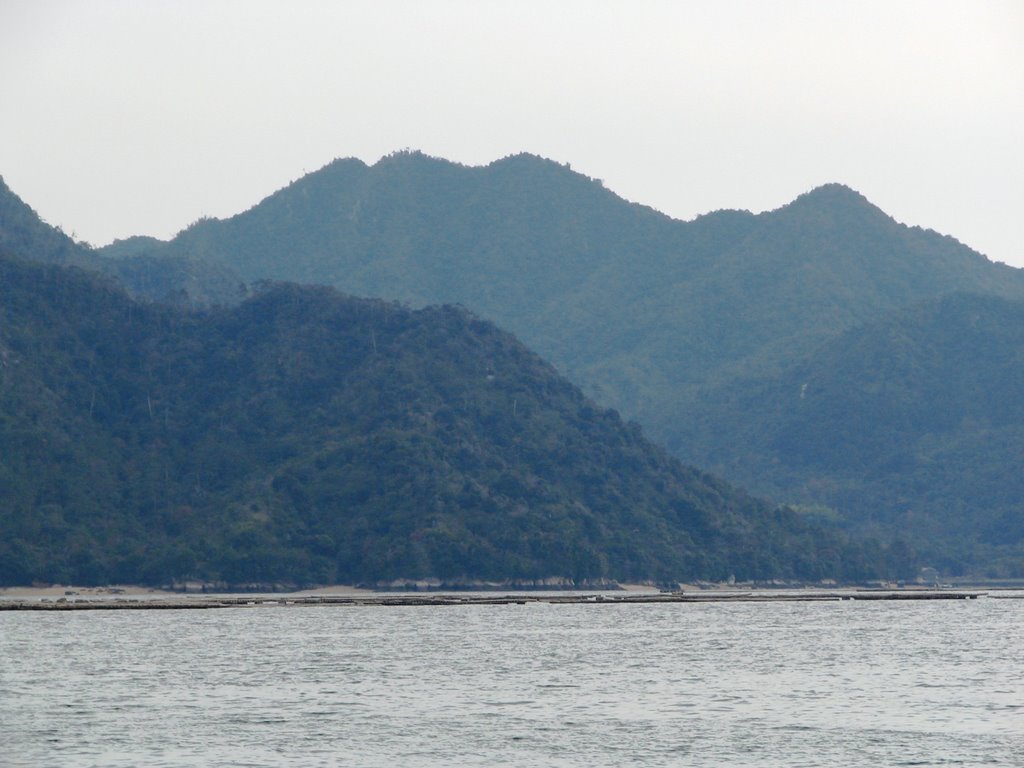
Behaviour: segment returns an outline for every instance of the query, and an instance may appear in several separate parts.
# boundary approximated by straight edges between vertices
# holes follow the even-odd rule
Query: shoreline
[[[1017,594],[996,595],[989,592],[954,589],[874,589],[708,590],[667,592],[647,591],[594,592],[444,593],[381,593],[349,587],[345,588],[326,587],[302,592],[254,595],[186,595],[139,588],[140,594],[98,592],[107,588],[94,588],[95,594],[65,594],[57,598],[41,596],[14,596],[7,590],[0,591],[0,611],[153,610],[177,610],[290,607],[380,607],[502,605],[613,605],[638,604],[752,602],[765,603],[790,602],[892,601],[1003,599],[1024,599],[1024,591],[1010,590]]]

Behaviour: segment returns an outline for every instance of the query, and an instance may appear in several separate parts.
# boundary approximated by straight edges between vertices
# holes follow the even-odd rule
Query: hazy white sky
[[[994,259],[1024,267],[1024,4],[1019,0],[702,1],[442,0],[347,2],[80,0],[0,0],[0,176],[46,220],[96,245],[137,233],[168,237],[202,215],[230,216],[335,157],[355,156],[371,163],[396,149],[411,148],[471,165],[525,150],[567,163],[623,196],[685,219],[717,208],[773,209],[821,183],[836,181],[852,186],[899,220],[948,233]]]

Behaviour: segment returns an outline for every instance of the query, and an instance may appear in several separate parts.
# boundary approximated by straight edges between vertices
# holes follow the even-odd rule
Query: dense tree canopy
[[[983,563],[991,576],[1024,576],[1024,473],[1020,472],[1024,437],[1024,303],[991,296],[956,294],[927,302],[840,335],[809,356],[772,375],[749,378],[705,392],[699,417],[690,424],[689,442],[700,447],[708,466],[769,495],[828,505],[841,511],[861,532],[898,530],[945,572],[961,573]]]
[[[269,285],[235,308],[199,312],[134,301],[106,281],[72,269],[0,257],[0,583],[51,581],[164,583],[189,578],[239,583],[280,581],[314,583],[436,577],[450,580],[565,577],[576,580],[873,576],[888,568],[887,550],[850,546],[838,532],[814,528],[792,510],[773,508],[673,460],[646,440],[638,427],[595,405],[513,338],[459,307],[436,307],[415,311],[390,302],[346,298],[327,288]]]

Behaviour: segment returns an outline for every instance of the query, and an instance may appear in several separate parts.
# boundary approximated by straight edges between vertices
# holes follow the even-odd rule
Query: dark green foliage
[[[273,284],[235,308],[195,313],[168,306],[138,304],[99,277],[61,267],[0,258],[0,583],[142,581],[153,584],[194,577],[236,583],[279,581],[315,583],[437,576],[450,579],[512,578],[637,579],[869,576],[879,571],[836,532],[816,529],[789,510],[776,510],[677,462],[645,440],[639,429],[592,403],[516,340],[458,307],[436,307],[415,311],[387,302],[346,298],[329,289]]]
[[[993,575],[1020,576],[1024,567],[1024,473],[1020,472],[1024,437],[1024,302],[989,296],[956,294],[928,302],[837,336],[812,355],[775,375],[744,380],[705,392],[699,417],[692,422],[687,444],[706,459],[709,467],[768,495],[825,504],[842,511],[850,524],[864,531],[898,531],[912,539],[922,554],[954,573],[984,563]]]

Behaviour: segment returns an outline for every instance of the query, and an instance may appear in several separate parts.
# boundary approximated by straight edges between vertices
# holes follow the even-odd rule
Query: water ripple
[[[1024,763],[1024,666],[1018,640],[1024,633],[1024,601],[978,600],[969,604],[841,603],[573,606],[509,612],[504,606],[384,608],[365,607],[163,612],[7,613],[0,619],[0,766],[387,766],[762,766],[1018,766]]]

